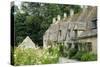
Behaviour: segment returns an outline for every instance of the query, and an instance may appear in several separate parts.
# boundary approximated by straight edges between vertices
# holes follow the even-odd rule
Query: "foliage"
[[[92,53],[86,53],[81,56],[81,61],[96,61],[97,59],[97,55]]]
[[[68,55],[68,50],[66,46],[61,44],[59,46],[60,52],[60,56],[65,57],[69,56]]]
[[[65,46],[64,48],[63,57],[67,57],[68,55],[68,48]]]
[[[27,65],[36,64],[46,64],[57,63],[59,59],[59,49],[57,47],[53,47],[51,52],[49,54],[49,49],[32,49],[30,48],[28,49],[16,48],[14,52],[14,65],[25,65],[29,64]]]
[[[70,48],[68,52],[68,57],[71,58],[77,53],[77,49],[73,48]]]
[[[57,63],[59,59],[59,48],[57,47],[51,47],[50,50],[49,48],[47,52],[49,52],[49,54],[47,58],[43,59],[45,61],[41,63],[44,64],[48,64],[53,63]]]
[[[82,55],[87,52],[85,51],[79,51],[71,58],[74,59],[81,60]]]
[[[76,59],[80,61],[93,61],[97,60],[97,55],[86,51],[79,51],[75,54],[76,55],[72,57],[72,59]]]
[[[16,48],[15,52],[14,52],[14,65],[33,64],[34,63],[36,58],[34,58],[36,54],[34,52],[33,50],[30,50],[30,49],[28,51],[25,49],[25,50],[19,48]],[[30,60],[30,59],[33,59],[33,60]],[[29,61],[30,60],[30,61]]]
[[[59,43],[60,52],[60,56],[63,56],[64,52],[64,45],[60,44]]]

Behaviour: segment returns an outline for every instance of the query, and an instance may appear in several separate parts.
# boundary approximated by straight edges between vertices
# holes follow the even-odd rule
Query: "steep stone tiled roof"
[[[44,39],[49,39],[53,41],[57,41],[57,38],[61,40],[59,41],[63,41],[66,37],[66,34],[68,34],[68,29],[72,30],[73,28],[73,30],[77,29],[79,31],[84,31],[80,34],[81,35],[77,37],[82,38],[94,36],[98,35],[97,34],[97,29],[90,30],[93,28],[92,19],[95,18],[96,18],[97,14],[96,15],[97,11],[97,8],[95,7],[88,7],[87,9],[83,11],[78,14],[76,14],[70,17],[70,16],[66,18],[68,19],[63,20],[63,19],[52,24],[50,26],[47,31],[46,33],[45,31]],[[72,31],[69,33],[72,38],[75,34],[74,35],[73,31]],[[61,36],[58,36],[59,30],[61,30]],[[68,37],[67,38],[68,40]]]
[[[94,30],[89,30],[85,31],[81,34],[80,34],[79,38],[86,38],[90,37],[97,36],[97,29],[92,29]]]

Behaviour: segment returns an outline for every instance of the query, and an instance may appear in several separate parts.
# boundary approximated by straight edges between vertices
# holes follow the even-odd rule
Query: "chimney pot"
[[[58,15],[57,18],[58,22],[61,18],[60,15]]]
[[[67,16],[66,12],[65,14],[64,12],[64,18],[68,17]]]
[[[70,9],[70,16],[73,16],[74,14],[74,10],[72,9]]]
[[[57,22],[56,21],[56,18],[53,18],[53,23]]]

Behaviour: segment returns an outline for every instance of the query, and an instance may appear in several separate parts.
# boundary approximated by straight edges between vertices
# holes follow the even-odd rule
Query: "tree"
[[[15,40],[16,46],[20,44],[18,43],[21,43],[23,39],[27,36],[29,36],[37,45],[41,46],[43,45],[42,40],[43,42],[43,35],[45,32],[49,27],[52,22],[52,18],[57,16],[58,14],[62,16],[64,15],[62,14],[66,12],[69,16],[69,10],[70,8],[75,10],[75,13],[79,12],[80,8],[79,6],[67,5],[60,4],[56,4],[40,3],[26,2],[22,2],[22,4],[21,9],[17,10],[15,16],[14,14],[15,19],[14,17],[15,21],[14,19],[15,25]],[[22,12],[24,13],[21,13]]]

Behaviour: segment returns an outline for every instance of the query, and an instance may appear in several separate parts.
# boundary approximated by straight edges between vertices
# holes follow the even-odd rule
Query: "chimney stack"
[[[53,18],[53,23],[57,22],[56,21],[56,18]]]
[[[79,6],[83,9],[84,5]]]
[[[61,17],[59,14],[57,17],[57,21],[60,21]]]
[[[70,9],[70,16],[73,16],[74,14],[74,10],[72,9]]]
[[[89,7],[85,5],[83,5],[79,6],[83,9],[85,8],[86,9]]]
[[[68,17],[67,16],[66,12],[65,14],[64,12],[64,18]]]
[[[85,5],[84,4],[84,8],[87,9],[89,7]]]

